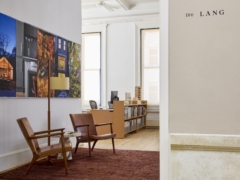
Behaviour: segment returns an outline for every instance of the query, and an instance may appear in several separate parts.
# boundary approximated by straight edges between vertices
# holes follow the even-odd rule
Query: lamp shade
[[[69,77],[50,77],[50,89],[57,90],[69,90]]]

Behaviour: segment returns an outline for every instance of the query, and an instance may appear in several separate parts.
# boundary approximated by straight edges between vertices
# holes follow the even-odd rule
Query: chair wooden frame
[[[112,122],[106,122],[108,123],[103,123],[95,124],[95,127],[101,126],[110,125],[110,131],[113,136],[111,139],[112,139],[113,152],[115,153],[115,149],[114,138],[116,135],[117,134],[113,133]],[[94,139],[93,137],[94,143],[91,150],[92,152],[96,144],[99,139],[94,140],[95,138]]]
[[[47,160],[44,162],[53,162],[50,158],[51,155],[56,155],[54,154],[62,153],[64,158],[60,161],[64,161],[66,176],[68,173],[67,162],[66,153],[67,151],[71,151],[72,149],[71,143],[67,142],[64,142],[64,128],[49,130],[34,132],[33,131],[27,119],[28,118],[19,118],[21,119],[17,119],[18,124],[33,154],[33,157],[27,169],[26,174],[27,175],[31,169],[34,163],[39,162],[41,162],[36,160],[38,160],[47,157]],[[38,144],[37,139],[52,137],[54,136],[60,136],[61,142],[61,143],[50,145],[46,147],[40,148]]]
[[[86,113],[88,114],[70,114],[71,122],[72,120],[73,130],[81,132],[82,134],[88,134],[84,136],[80,136],[76,137],[76,142],[75,153],[77,152],[78,146],[80,142],[85,143],[83,142],[88,143],[89,152],[89,156],[91,156],[91,150],[92,152],[98,140],[112,139],[113,152],[115,153],[114,137],[116,137],[116,135],[117,134],[113,133],[112,122],[101,123],[99,124],[95,124],[94,121],[93,117],[91,113]],[[110,133],[108,134],[98,135],[97,132],[96,127],[102,126],[106,126],[104,125],[109,125],[110,127]],[[80,119],[84,119],[84,118],[88,119],[93,122],[87,122],[86,120],[85,124],[77,125],[77,124]],[[83,133],[82,132],[80,128],[82,127],[86,127],[87,129],[88,130],[84,130],[88,133]],[[91,143],[93,140],[93,145],[91,149]]]

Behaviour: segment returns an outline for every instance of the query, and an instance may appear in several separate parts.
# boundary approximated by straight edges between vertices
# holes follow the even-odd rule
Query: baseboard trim
[[[146,126],[149,127],[154,127],[155,126],[159,128],[159,121],[157,120],[146,120]]]
[[[30,150],[30,148],[24,148],[26,149],[22,149],[15,151],[13,151],[9,153],[7,153],[0,155],[0,158],[9,156],[20,153]]]
[[[159,126],[146,126],[147,129],[159,129]]]
[[[213,151],[230,152],[240,152],[240,147],[236,147],[220,146],[212,146],[196,145],[183,145],[175,144],[171,144],[171,150],[186,150],[203,151]]]
[[[8,153],[2,154],[1,153],[0,158],[9,156],[20,153],[27,151],[31,150],[29,149],[31,148],[23,148],[25,149],[16,150],[18,151],[13,151]],[[39,145],[40,147],[44,147],[48,144],[46,143]],[[55,143],[54,141],[53,143]]]
[[[0,162],[1,166],[0,169],[0,173],[3,173],[22,166],[28,164],[31,160],[32,156],[32,152],[31,152],[30,148],[26,148],[18,150],[3,154],[0,155]],[[41,143],[40,147],[44,147],[48,144],[46,143],[42,144]],[[55,141],[52,141],[52,143],[55,143]]]
[[[0,172],[0,174],[2,174],[10,171],[18,168],[28,164],[31,162],[29,160],[29,162],[21,164],[11,168],[5,170]],[[27,169],[26,168],[26,170],[27,170]]]

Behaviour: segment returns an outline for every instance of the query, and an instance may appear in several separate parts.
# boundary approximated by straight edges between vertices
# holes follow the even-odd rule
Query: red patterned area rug
[[[102,149],[95,149],[92,153],[92,157],[88,157],[88,148],[79,148],[77,154],[73,154],[73,160],[68,160],[68,175],[65,175],[64,162],[59,162],[52,164],[37,164],[33,166],[28,175],[25,175],[28,165],[25,165],[16,169],[0,174],[0,179],[3,180],[31,180],[82,180],[159,180],[160,177],[159,172],[159,151],[147,151],[125,150],[117,150],[115,155],[112,150]]]

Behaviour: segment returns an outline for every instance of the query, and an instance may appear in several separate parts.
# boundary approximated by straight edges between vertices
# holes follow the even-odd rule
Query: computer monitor
[[[119,100],[118,95],[118,91],[111,91],[111,97],[110,102],[112,105],[114,100]]]

